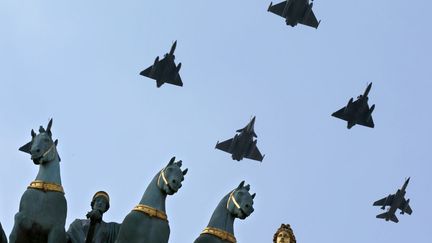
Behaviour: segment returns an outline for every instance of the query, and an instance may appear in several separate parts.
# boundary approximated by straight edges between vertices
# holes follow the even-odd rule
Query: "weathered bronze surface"
[[[65,221],[66,221],[67,205],[61,182],[60,173],[60,159],[56,148],[58,141],[53,141],[51,132],[52,118],[48,123],[46,131],[41,125],[38,135],[32,130],[31,132],[32,140],[28,143],[20,148],[19,150],[30,154],[34,164],[39,165],[39,171],[35,179],[30,185],[24,193],[20,202],[19,212],[15,216],[15,223],[10,238],[10,243],[61,243],[66,242]]]
[[[175,156],[169,161],[168,165],[155,175],[153,179],[148,186],[137,207],[134,208],[125,218],[121,225],[117,241],[117,243],[167,243],[169,239],[170,229],[165,210],[165,203],[167,195],[173,195],[181,188],[184,177],[188,170],[181,171],[182,161],[175,162]]]
[[[244,186],[244,181],[242,181],[237,188],[231,191],[223,197],[214,211],[212,216],[207,226],[200,235],[194,242],[197,243],[236,243],[236,239],[234,235],[234,221],[236,218],[243,219],[247,218],[254,210],[253,205],[253,201],[255,197],[255,193],[251,195],[249,192],[250,189],[249,185]]]

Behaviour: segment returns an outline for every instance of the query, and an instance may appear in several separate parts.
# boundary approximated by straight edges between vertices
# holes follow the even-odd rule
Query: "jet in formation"
[[[316,28],[318,28],[321,21],[317,20],[312,10],[313,0],[310,3],[309,0],[287,0],[282,2],[275,5],[271,2],[269,8],[268,6],[268,11],[280,16],[284,18],[287,25],[294,27],[299,23]]]
[[[374,123],[372,117],[372,113],[375,108],[375,104],[369,108],[368,101],[368,94],[372,86],[371,82],[367,87],[363,95],[359,95],[356,101],[353,101],[353,97],[349,100],[347,105],[339,110],[333,113],[332,116],[347,121],[347,128],[350,129],[356,124],[357,124],[372,128],[374,127]]]
[[[237,134],[232,138],[222,142],[221,143],[217,142],[216,148],[229,153],[232,154],[232,159],[239,161],[245,157],[253,160],[262,161],[264,157],[258,149],[256,145],[258,141],[253,137],[258,138],[254,130],[255,117],[253,117],[251,121],[242,129],[237,130],[238,134]]]
[[[183,86],[183,84],[179,72],[181,68],[181,62],[177,66],[174,61],[175,57],[174,52],[176,48],[177,42],[176,40],[172,46],[170,52],[165,54],[163,59],[159,61],[159,55],[155,60],[153,65],[139,73],[140,75],[148,77],[152,79],[156,80],[156,84],[159,89],[164,83],[168,83],[179,86]]]
[[[403,185],[401,189],[398,189],[396,193],[395,194],[391,194],[384,198],[375,202],[374,202],[373,206],[382,206],[381,209],[385,210],[386,205],[387,206],[391,206],[387,212],[378,215],[375,217],[384,219],[387,221],[391,220],[392,221],[396,223],[400,222],[399,221],[395,214],[396,210],[399,209],[401,210],[400,214],[402,214],[406,213],[410,215],[412,214],[412,210],[409,204],[410,199],[407,200],[405,199],[406,189],[409,182],[410,178],[408,178]]]

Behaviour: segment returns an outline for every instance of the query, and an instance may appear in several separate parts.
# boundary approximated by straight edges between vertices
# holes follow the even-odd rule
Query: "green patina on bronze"
[[[254,210],[253,205],[253,201],[255,197],[255,193],[251,195],[249,192],[250,186],[248,185],[244,186],[244,181],[242,181],[237,188],[236,188],[223,197],[214,211],[212,216],[207,226],[200,235],[193,243],[236,243],[233,226],[235,218],[243,219],[247,218]]]
[[[7,239],[1,224],[0,222],[0,243],[7,243]]]
[[[52,118],[49,122],[46,131],[41,125],[38,135],[32,130],[31,132],[32,140],[28,143],[20,148],[19,150],[30,154],[33,162],[39,166],[39,171],[35,179],[29,186],[22,196],[20,202],[19,211],[15,216],[15,220],[13,229],[10,235],[10,243],[59,243],[66,242],[65,224],[67,209],[67,204],[61,184],[60,171],[60,159],[56,148],[58,141],[53,141],[51,132]]]
[[[175,162],[175,156],[169,161],[168,165],[155,175],[145,191],[139,204],[126,216],[121,225],[116,243],[167,243],[169,239],[170,231],[169,225],[165,210],[165,203],[167,195],[173,195],[181,188],[184,177],[188,170],[181,171],[182,161]]]

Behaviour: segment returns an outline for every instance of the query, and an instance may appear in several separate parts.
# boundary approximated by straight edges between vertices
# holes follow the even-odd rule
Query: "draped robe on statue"
[[[93,238],[92,243],[114,243],[117,237],[118,232],[120,227],[120,224],[113,222],[107,223],[103,221],[96,224]],[[89,230],[90,224],[90,219],[76,219],[69,227],[67,232],[69,240],[68,243],[85,243],[87,234]]]

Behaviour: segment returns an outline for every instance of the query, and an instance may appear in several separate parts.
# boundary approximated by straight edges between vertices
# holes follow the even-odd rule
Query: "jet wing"
[[[337,117],[335,118],[339,118],[343,120],[348,121],[349,119],[345,113],[345,107],[342,108],[332,114],[332,116]]]
[[[262,161],[264,157],[260,152],[258,148],[256,146],[255,149],[249,154],[244,157],[254,160],[256,160],[262,162]]]
[[[280,3],[275,5],[271,5],[268,9],[268,11],[269,11],[275,14],[285,18],[285,16],[283,16],[283,12],[285,7],[287,3],[287,1],[284,1]]]
[[[150,75],[153,65],[144,70],[140,72],[140,75],[145,76],[150,78],[154,78],[150,76]]]
[[[140,75],[148,77],[156,80],[161,78],[161,70],[164,70],[164,66],[168,63],[167,62],[166,58],[164,58],[160,60],[156,63],[156,72],[152,75],[151,76],[151,71],[154,65],[152,65],[146,69],[141,72],[140,71]]]
[[[409,207],[409,203],[407,206],[407,202],[404,198],[403,201],[399,207],[399,209],[406,213],[410,215],[412,214],[412,210],[410,206]]]
[[[366,115],[368,115],[368,112],[367,112],[363,115],[363,119],[356,122],[357,124],[372,128],[374,128],[374,124],[372,116],[368,119],[367,119]],[[369,105],[367,105],[367,111],[371,110],[370,109]]]
[[[311,27],[318,28],[319,24],[319,22],[316,18],[316,17],[311,9],[310,13],[306,19],[303,19],[299,21],[300,23]]]
[[[220,143],[218,142],[215,147],[216,148],[226,152],[231,153],[230,149],[233,139],[231,139],[233,138],[229,139]]]
[[[385,197],[375,202],[374,202],[373,206],[389,206],[393,203],[394,197],[394,195],[390,195],[389,197]]]
[[[181,79],[180,74],[175,73],[173,76],[173,77],[168,78],[165,82],[166,83],[168,83],[179,86],[183,86],[182,80]],[[176,65],[174,61],[165,61],[164,64],[167,65],[167,70],[176,70]],[[164,59],[161,61],[165,60],[167,59]]]
[[[168,83],[179,86],[183,86],[182,80],[180,76],[180,74],[178,74],[173,78],[175,79],[170,79],[165,82]]]
[[[371,116],[369,120],[368,118],[368,121],[364,120],[356,122],[357,124],[372,128],[374,128],[374,124],[373,119]]]

